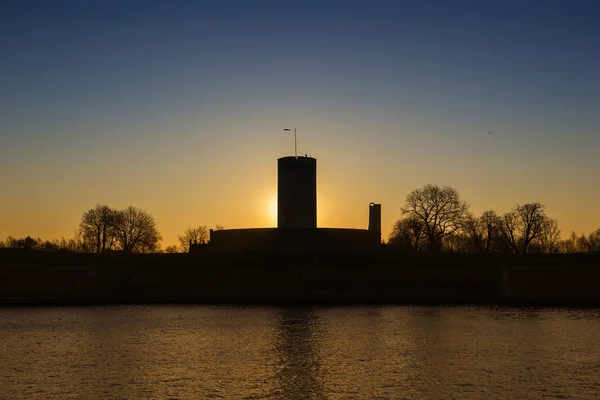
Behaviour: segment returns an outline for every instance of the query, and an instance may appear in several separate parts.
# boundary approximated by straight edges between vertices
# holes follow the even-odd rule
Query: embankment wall
[[[348,256],[319,254],[290,256],[285,254],[254,254],[194,257],[186,254],[143,256],[90,256],[49,257],[33,254],[20,258],[24,262],[8,264],[4,258],[0,268],[0,304],[49,304],[180,303],[234,303],[279,304],[312,303],[352,304],[469,303],[477,304],[578,305],[600,306],[600,258],[598,254],[519,257],[498,257],[467,255],[417,255],[391,256],[356,255]]]

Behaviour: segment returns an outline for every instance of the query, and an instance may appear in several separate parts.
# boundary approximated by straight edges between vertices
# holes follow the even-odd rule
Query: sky
[[[571,0],[437,1],[260,1],[154,1],[150,0],[24,1],[0,1],[0,238],[30,236],[48,239],[73,236],[83,212],[101,203],[120,209],[132,204],[154,215],[165,246],[177,243],[177,236],[190,226],[237,228],[276,226],[277,159],[294,153],[294,137],[283,128],[297,129],[298,152],[317,158],[318,226],[367,229],[369,202],[381,203],[383,235],[386,239],[408,193],[429,183],[456,188],[476,216],[491,208],[502,214],[518,204],[538,201],[547,206],[547,215],[558,220],[564,237],[600,229],[600,156],[600,2]]]

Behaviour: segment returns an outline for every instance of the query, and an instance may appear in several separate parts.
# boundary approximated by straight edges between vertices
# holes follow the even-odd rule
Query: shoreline
[[[1,298],[0,303],[0,309],[23,308],[67,308],[108,307],[147,306],[199,306],[259,308],[309,308],[313,307],[322,308],[367,307],[479,307],[517,309],[600,309],[600,301],[588,302],[563,302],[559,303],[546,301],[530,302],[526,301],[498,302],[454,302],[432,301],[410,302],[324,302],[302,301],[284,302],[262,301],[246,302],[232,301],[210,302],[185,302],[175,301],[167,302],[163,301],[153,302],[107,302],[94,299],[87,300],[35,298],[20,299],[12,298]]]
[[[152,304],[221,304],[289,306],[302,305],[435,305],[458,304],[508,306],[600,307],[600,253],[535,255],[517,256],[469,254],[401,254],[388,252],[366,253],[303,253],[299,254],[277,253],[148,254],[142,255],[58,253],[0,251],[0,306]]]

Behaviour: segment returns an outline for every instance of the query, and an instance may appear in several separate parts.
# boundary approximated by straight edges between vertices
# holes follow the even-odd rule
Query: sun
[[[269,199],[268,202],[267,208],[267,212],[269,223],[272,226],[277,226],[277,194],[272,194]]]

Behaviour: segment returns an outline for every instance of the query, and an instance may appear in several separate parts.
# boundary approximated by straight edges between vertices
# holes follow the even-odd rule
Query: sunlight
[[[276,227],[277,225],[277,194],[275,193],[270,196],[268,203],[267,210],[267,214],[269,225],[272,226]]]

